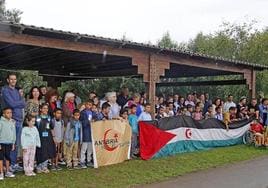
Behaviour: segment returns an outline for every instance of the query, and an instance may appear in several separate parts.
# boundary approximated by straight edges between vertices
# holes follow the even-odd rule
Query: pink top
[[[202,112],[194,112],[193,115],[193,119],[197,120],[201,120],[203,117],[202,116]]]

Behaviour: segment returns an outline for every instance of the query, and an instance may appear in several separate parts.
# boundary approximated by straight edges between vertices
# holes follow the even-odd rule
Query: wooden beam
[[[156,100],[155,102],[156,87],[156,83],[159,78],[159,75],[157,73],[157,67],[156,62],[153,55],[151,55],[149,61],[149,79],[148,88],[149,94],[148,92],[149,98],[149,100],[151,104],[151,114],[153,119],[155,119],[155,108]]]
[[[167,82],[157,83],[157,87],[166,87],[183,86],[197,86],[212,85],[210,86],[219,85],[241,85],[246,84],[246,80],[245,79],[243,80],[226,80],[210,81],[197,81],[181,82]]]

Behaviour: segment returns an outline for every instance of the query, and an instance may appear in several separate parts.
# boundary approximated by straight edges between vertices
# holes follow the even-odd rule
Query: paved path
[[[168,181],[158,183],[149,185],[140,186],[140,188],[268,188],[268,156],[263,157],[250,161],[245,161],[235,164],[217,168],[196,172],[192,173],[172,179]]]

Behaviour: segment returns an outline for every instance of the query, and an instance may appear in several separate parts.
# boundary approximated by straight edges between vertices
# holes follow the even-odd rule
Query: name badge
[[[42,132],[42,137],[48,137],[48,132]]]

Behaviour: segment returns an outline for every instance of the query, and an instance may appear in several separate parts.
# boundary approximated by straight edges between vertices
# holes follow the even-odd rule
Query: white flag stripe
[[[250,127],[250,123],[244,126],[236,129],[229,129],[228,131],[224,129],[201,129],[193,128],[181,127],[179,128],[166,131],[167,132],[171,133],[176,135],[173,139],[168,142],[168,144],[183,140],[198,140],[202,141],[221,140],[225,140],[238,138],[242,136]]]

